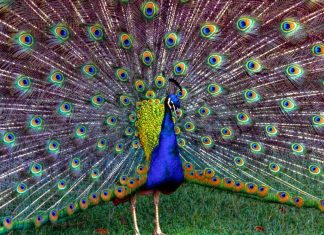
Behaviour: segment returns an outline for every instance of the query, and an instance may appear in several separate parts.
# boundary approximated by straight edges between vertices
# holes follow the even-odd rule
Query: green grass
[[[186,184],[171,195],[162,195],[160,202],[160,216],[162,231],[167,234],[172,235],[184,235],[247,234],[305,234],[309,235],[314,234],[324,234],[324,214],[317,209],[307,208],[300,209],[284,205],[264,202],[257,200],[241,196],[234,193],[204,187],[190,184]],[[98,233],[97,229],[102,228],[110,234],[117,234],[124,235],[133,234],[132,223],[130,212],[129,202],[116,206],[111,203],[101,206],[97,206],[54,225],[50,224],[43,226],[37,231],[32,229],[24,231],[16,231],[11,234],[64,234],[68,235],[77,234],[105,234],[103,233]],[[141,235],[153,234],[154,210],[152,196],[138,196],[137,213]],[[265,231],[256,231],[257,225]]]

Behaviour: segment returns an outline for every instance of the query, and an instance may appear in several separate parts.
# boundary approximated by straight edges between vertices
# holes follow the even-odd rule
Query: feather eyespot
[[[181,132],[181,130],[179,126],[175,126],[174,129],[176,135],[179,135]]]
[[[42,215],[40,213],[39,215],[35,216],[34,221],[34,223],[36,227],[40,227],[44,222],[44,219]]]
[[[3,225],[7,231],[10,231],[13,227],[14,224],[12,218],[10,217],[5,217],[3,220]]]
[[[261,185],[260,187],[259,185],[258,192],[258,196],[263,197],[267,196],[269,191],[269,187],[265,185]]]
[[[220,68],[223,63],[223,56],[217,53],[214,53],[210,54],[207,58],[207,65],[214,69]]]
[[[104,38],[104,31],[102,26],[98,24],[94,24],[96,25],[89,26],[88,29],[88,33],[90,40],[97,41],[102,41]]]
[[[205,23],[201,25],[200,32],[200,36],[204,37],[202,38],[211,39],[209,40],[215,39],[220,30],[218,25],[211,23]]]
[[[188,132],[194,132],[195,130],[195,126],[193,122],[188,121],[188,123],[187,121],[184,125],[185,130]]]
[[[185,147],[186,143],[185,139],[181,138],[177,138],[177,142],[179,147]]]
[[[177,93],[177,95],[179,99],[184,100],[187,98],[188,94],[188,92],[186,88],[182,87],[182,90],[178,90]]]
[[[221,128],[220,132],[223,139],[232,139],[234,135],[234,131],[229,127],[223,127],[225,128]]]
[[[28,92],[30,89],[32,85],[32,83],[31,78],[30,78],[26,76],[21,75],[19,76],[18,76],[15,82],[15,85],[18,90],[24,93]]]
[[[49,218],[52,223],[56,222],[58,220],[59,216],[59,215],[58,211],[54,210],[51,210],[49,213]]]
[[[314,164],[310,165],[309,165],[308,169],[311,174],[314,175],[319,175],[321,172],[321,168],[318,166]]]
[[[245,186],[245,191],[249,194],[254,194],[258,192],[258,186],[253,183],[247,183]]]
[[[291,19],[285,19],[285,20],[281,22],[280,27],[281,31],[285,37],[289,37],[294,36],[299,30],[300,32],[301,27],[300,23],[295,20]]]
[[[243,92],[244,96],[244,100],[248,103],[254,103],[260,101],[261,97],[260,96],[258,92],[257,94],[257,91],[251,89],[247,89],[249,90],[246,90]]]
[[[211,83],[213,84],[209,84],[207,87],[207,89],[208,93],[215,97],[220,95],[223,91],[223,87],[222,87],[219,85],[215,83]]]
[[[17,193],[19,194],[23,194],[27,192],[28,188],[28,187],[25,183],[21,182],[23,183],[19,183],[16,188]]]
[[[322,211],[324,211],[324,199],[320,200],[318,206],[319,204],[319,209]]]
[[[92,169],[90,173],[90,177],[94,180],[99,178],[100,177],[100,173],[98,169],[94,168],[96,169]]]
[[[96,193],[91,193],[89,197],[89,199],[92,205],[96,205],[99,204],[100,200],[100,196]]]
[[[213,169],[207,168],[204,170],[204,176],[207,178],[211,178],[215,176],[215,171]]]
[[[113,115],[109,115],[107,118],[106,117],[105,124],[111,127],[115,127],[117,124],[117,117]]]
[[[176,33],[172,32],[170,33],[169,33],[164,36],[164,40],[165,46],[169,49],[173,48],[179,45],[180,41],[180,38]]]
[[[234,184],[235,186],[235,181],[233,179],[229,178],[224,178],[223,181],[224,187],[228,189],[233,188]]]
[[[136,91],[141,92],[143,92],[145,90],[146,86],[145,82],[142,80],[136,80],[134,86],[136,90]]]
[[[124,145],[121,143],[116,143],[115,147],[115,151],[117,154],[122,153],[124,149]]]
[[[80,198],[79,205],[80,209],[83,210],[87,209],[89,205],[89,202],[87,198],[82,198],[81,200]]]
[[[88,131],[86,126],[84,125],[79,125],[77,126],[76,127],[74,133],[74,137],[78,139],[83,139],[87,137],[87,131]]]
[[[126,175],[122,175],[119,179],[119,183],[122,185],[126,185],[127,183],[127,179],[128,179]]]
[[[11,147],[15,146],[16,140],[16,135],[12,132],[6,131],[8,132],[5,132],[2,138],[3,142],[7,147]]]
[[[214,143],[214,140],[209,136],[203,136],[202,138],[201,136],[201,141],[204,147],[209,148],[213,147]]]
[[[249,144],[251,152],[255,154],[259,154],[263,152],[264,148],[262,144],[258,142],[252,142]]]
[[[121,199],[125,197],[127,193],[126,188],[123,186],[120,186],[116,187],[114,191],[114,195],[119,199]]]
[[[235,157],[234,160],[235,165],[239,167],[243,167],[245,164],[245,160],[241,157]]]
[[[14,41],[24,50],[30,50],[33,46],[35,44],[35,40],[34,38],[31,34],[24,31],[22,31],[14,36]]]
[[[295,81],[299,79],[304,75],[304,71],[302,67],[297,64],[292,64],[288,66],[287,66],[285,70],[285,73],[288,78],[293,81]]]
[[[96,149],[101,152],[105,150],[106,150],[107,146],[107,140],[104,138],[99,138],[96,145]]]
[[[75,157],[73,158],[72,158],[70,162],[70,166],[72,169],[73,170],[79,170],[81,166],[81,162],[80,158],[76,157]]]
[[[106,101],[104,97],[100,94],[96,94],[98,95],[94,95],[90,100],[91,103],[93,107],[98,108],[102,106],[105,102]]]
[[[252,74],[261,72],[263,68],[261,63],[259,63],[261,62],[255,59],[249,59],[245,64],[245,68],[248,73]]]
[[[290,197],[288,193],[286,192],[278,192],[277,195],[277,200],[278,198],[279,202],[284,203],[288,201]]]
[[[139,164],[141,165],[138,165],[136,169],[138,174],[142,175],[147,173],[148,171],[148,167],[145,165]]]
[[[156,2],[152,1],[145,1],[141,6],[141,10],[143,15],[147,20],[151,20],[158,14],[159,8]]]
[[[293,200],[292,200],[295,205],[295,206],[299,208],[303,206],[304,202],[303,198],[299,197],[294,197]]]
[[[281,109],[286,112],[290,112],[294,111],[298,109],[298,107],[295,101],[291,98],[286,98],[288,99],[283,99],[280,103]]]
[[[269,170],[274,173],[278,173],[280,171],[281,167],[276,163],[270,163],[269,166]]]
[[[154,56],[152,52],[148,50],[145,50],[140,56],[140,58],[143,64],[147,66],[151,66],[154,61]]]
[[[47,145],[47,149],[50,154],[58,154],[60,150],[60,142],[58,140],[52,139],[50,140],[49,140]]]
[[[221,184],[221,180],[220,177],[216,176],[213,177],[209,179],[208,178],[208,183],[212,186],[216,187],[220,185]]]
[[[133,40],[132,36],[126,33],[121,33],[119,36],[119,41],[120,47],[126,50],[128,50],[132,48],[133,46]]]
[[[155,86],[160,89],[161,87],[162,89],[165,85],[165,77],[161,75],[159,75],[155,77]]]
[[[30,167],[30,171],[33,176],[41,176],[42,174],[42,165],[38,163],[33,163]]]
[[[132,146],[135,150],[136,149],[140,148],[140,144],[138,140],[136,139],[137,140],[133,140],[132,142]]]
[[[123,82],[127,82],[129,80],[129,76],[128,71],[124,68],[118,68],[117,70],[116,68],[115,74],[116,78],[120,81]]]
[[[315,44],[311,49],[312,54],[315,56],[323,56],[324,54],[324,44],[318,43],[320,44]]]
[[[112,191],[108,190],[103,190],[100,195],[101,199],[106,202],[110,201],[112,197]]]
[[[186,62],[178,62],[174,64],[173,69],[173,74],[176,76],[183,76],[187,74],[188,66]]]
[[[120,96],[119,100],[122,105],[126,107],[127,106],[131,104],[130,97],[125,95],[121,95],[123,96]]]
[[[248,33],[252,31],[255,26],[256,22],[254,19],[248,16],[243,16],[239,18],[236,23],[237,29],[241,32]]]
[[[299,143],[292,143],[291,146],[292,153],[297,156],[303,155],[305,152],[305,148],[303,144]]]
[[[198,113],[201,117],[205,117],[211,114],[211,112],[209,108],[204,106],[205,107],[202,107],[198,109]]]
[[[71,203],[72,204],[69,204],[66,208],[67,214],[70,216],[74,214],[76,206],[75,205]]]
[[[134,123],[136,120],[137,119],[136,114],[133,110],[128,116],[128,120],[132,123]]]
[[[152,90],[148,90],[146,93],[145,97],[148,99],[154,99],[156,96],[155,92]]]
[[[70,117],[73,111],[73,105],[69,102],[65,101],[61,103],[59,107],[58,112],[60,115],[68,117],[69,115]]]
[[[134,134],[134,130],[130,127],[126,127],[125,132],[124,132],[126,136],[132,136]]]
[[[236,115],[237,123],[240,125],[246,125],[251,123],[252,122],[250,117],[247,113],[243,112],[241,112]]]
[[[132,189],[136,188],[138,184],[137,185],[137,181],[133,178],[129,178],[127,181],[127,187],[131,189]]]
[[[58,180],[57,182],[57,186],[58,190],[62,190],[66,189],[67,185],[66,181],[63,179],[62,180]]]
[[[52,27],[51,31],[56,40],[61,44],[62,44],[69,40],[70,36],[70,32],[68,28],[68,27],[61,23],[58,24]]]
[[[311,121],[315,128],[316,127],[323,127],[324,125],[324,116],[320,115],[314,115],[313,117],[312,115]]]
[[[62,86],[65,79],[64,75],[63,74],[61,71],[55,70],[56,71],[52,71],[49,77],[49,82],[50,82],[55,85],[59,87],[61,87]]]
[[[192,163],[191,162],[187,162],[183,164],[183,169],[186,171],[193,171],[194,169],[194,167]]]
[[[266,125],[265,127],[265,131],[268,137],[276,137],[278,135],[278,131],[276,127],[273,125]]]
[[[98,71],[97,67],[93,64],[86,64],[82,66],[82,72],[86,77],[90,79],[95,77],[97,75]]]

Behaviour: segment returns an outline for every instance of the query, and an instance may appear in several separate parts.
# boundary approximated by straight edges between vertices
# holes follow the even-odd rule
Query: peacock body
[[[162,234],[158,220],[158,192],[171,193],[185,181],[240,193],[270,201],[302,207],[313,207],[324,211],[323,179],[324,145],[323,2],[314,0],[284,1],[248,1],[158,0],[82,1],[60,0],[0,0],[0,219],[0,233],[56,222],[60,219],[104,202],[130,199],[136,234],[140,233],[136,225],[135,196],[138,192],[153,190],[156,213],[156,234]]]

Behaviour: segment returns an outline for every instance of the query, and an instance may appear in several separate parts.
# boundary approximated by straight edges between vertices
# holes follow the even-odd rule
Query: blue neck
[[[175,136],[174,127],[174,123],[173,123],[171,111],[167,105],[165,105],[164,118],[162,124],[160,136],[160,140],[166,138],[168,138],[173,135]]]

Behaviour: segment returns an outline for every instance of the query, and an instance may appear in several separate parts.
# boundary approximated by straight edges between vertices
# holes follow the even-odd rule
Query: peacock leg
[[[136,194],[135,194],[133,195],[132,195],[130,200],[131,202],[131,210],[134,226],[134,234],[136,235],[140,235],[138,226],[137,222],[136,211]]]
[[[159,222],[159,215],[158,211],[159,203],[160,192],[158,191],[154,191],[153,197],[155,209],[155,227],[153,235],[164,235],[166,234],[162,233]]]

